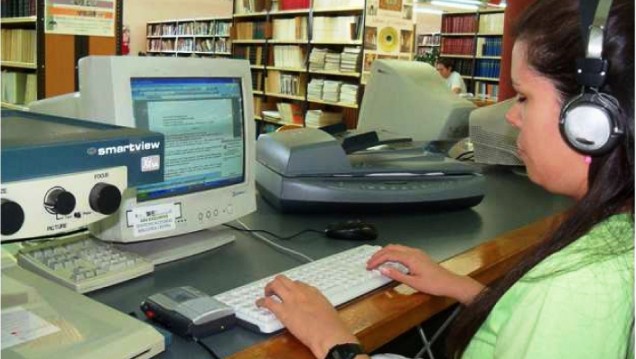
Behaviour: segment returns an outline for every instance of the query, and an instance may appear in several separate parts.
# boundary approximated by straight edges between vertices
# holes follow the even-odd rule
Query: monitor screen
[[[164,160],[165,174],[165,182],[137,187],[137,200],[141,202],[160,198],[169,197],[242,183],[245,175],[245,155],[243,125],[244,120],[241,97],[242,92],[240,78],[131,78],[130,82],[133,113],[136,126],[163,133],[166,141]]]

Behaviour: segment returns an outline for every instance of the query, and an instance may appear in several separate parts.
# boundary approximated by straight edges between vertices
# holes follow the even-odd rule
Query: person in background
[[[436,64],[436,68],[438,72],[445,80],[448,87],[456,94],[462,94],[467,93],[466,85],[463,79],[460,74],[456,71],[454,71],[454,64],[452,60],[445,58],[439,58]]]
[[[523,13],[517,24],[512,55],[511,76],[513,85],[518,94],[517,101],[507,114],[507,121],[519,129],[518,147],[530,179],[550,192],[571,197],[576,201],[555,229],[528,255],[500,280],[489,288],[471,278],[453,273],[440,266],[421,250],[391,244],[372,256],[368,263],[369,270],[387,261],[397,261],[409,268],[408,275],[392,269],[381,269],[384,275],[425,293],[453,298],[463,305],[447,337],[448,358],[543,358],[634,358],[634,19],[634,0],[614,0],[607,20],[602,54],[609,64],[604,84],[597,89],[596,96],[615,98],[615,123],[622,133],[615,144],[602,154],[586,154],[573,149],[561,134],[559,123],[562,106],[583,91],[576,79],[576,60],[584,55],[587,44],[582,35],[578,0],[537,0]],[[341,320],[336,311],[316,288],[279,276],[265,287],[265,296],[256,303],[272,311],[293,335],[308,347],[317,358],[333,357],[333,351],[342,348],[353,351],[356,359],[368,357],[355,349],[358,341]]]

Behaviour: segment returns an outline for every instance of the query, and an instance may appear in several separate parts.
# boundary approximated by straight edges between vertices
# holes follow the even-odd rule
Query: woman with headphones
[[[488,288],[468,277],[457,275],[441,267],[420,250],[396,245],[387,246],[375,254],[367,264],[371,270],[386,261],[399,261],[410,269],[408,274],[389,269],[383,270],[385,275],[425,293],[454,298],[464,305],[448,336],[449,358],[633,358],[634,292],[634,0],[598,0],[587,0],[536,0],[517,22],[511,72],[513,85],[518,93],[517,102],[507,114],[507,121],[519,129],[518,148],[531,180],[551,192],[568,196],[577,201],[561,224],[528,256],[500,281]],[[266,288],[265,297],[256,303],[272,311],[288,329],[319,358],[366,358],[361,348],[318,289],[278,276]],[[270,298],[275,293],[281,301]]]

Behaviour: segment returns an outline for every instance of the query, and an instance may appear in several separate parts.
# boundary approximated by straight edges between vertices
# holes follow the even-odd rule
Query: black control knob
[[[73,194],[67,191],[60,187],[57,187],[50,190],[46,195],[44,204],[48,212],[53,214],[57,214],[66,215],[72,213],[75,208],[76,204],[76,200]]]
[[[0,233],[3,235],[12,235],[20,230],[24,222],[25,217],[24,212],[21,206],[17,203],[6,199],[2,199],[0,211],[1,215],[1,228]]]
[[[111,214],[118,210],[121,203],[121,193],[117,187],[113,185],[101,182],[93,187],[89,195],[89,201],[90,207],[95,211],[107,215]]]

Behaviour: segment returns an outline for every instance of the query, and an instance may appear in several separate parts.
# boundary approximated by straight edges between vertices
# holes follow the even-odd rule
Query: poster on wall
[[[367,83],[373,61],[377,59],[389,59],[412,60],[413,53],[414,39],[413,0],[367,0],[366,18],[364,36],[363,72],[362,77],[362,84]]]
[[[115,22],[116,0],[45,0],[45,16],[44,21],[45,33],[57,34],[115,37]]]

